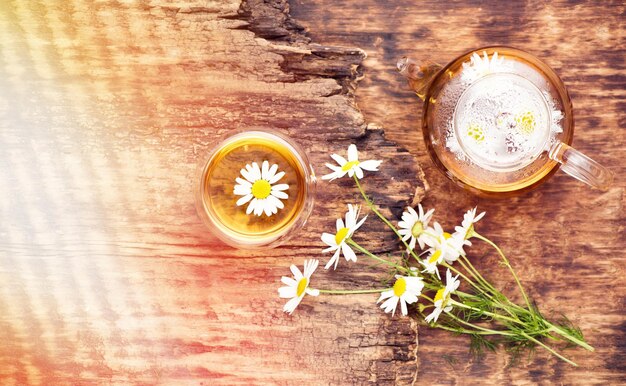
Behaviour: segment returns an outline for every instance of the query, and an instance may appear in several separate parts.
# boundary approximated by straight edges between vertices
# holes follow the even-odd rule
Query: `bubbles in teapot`
[[[562,131],[560,123],[563,116],[546,90],[540,88],[546,82],[540,73],[529,65],[502,56],[498,57],[495,52],[491,59],[485,54],[483,58],[475,54],[469,62],[463,64],[460,74],[450,80],[439,96],[438,120],[445,120],[446,133],[445,138],[446,146],[460,160],[473,163],[485,169],[502,172],[520,169],[534,161],[544,150],[554,136]]]

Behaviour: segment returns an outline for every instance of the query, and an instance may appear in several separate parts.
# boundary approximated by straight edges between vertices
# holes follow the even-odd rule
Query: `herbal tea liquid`
[[[237,136],[223,144],[213,155],[207,164],[202,175],[203,192],[202,203],[207,215],[212,218],[221,233],[227,234],[231,238],[245,242],[252,239],[256,242],[263,239],[272,240],[284,233],[297,218],[305,203],[306,195],[306,174],[296,152],[288,143],[278,140],[274,137],[261,132],[251,132]],[[246,213],[251,201],[257,197],[266,198],[269,194],[272,185],[282,185],[284,196],[280,200],[282,208],[274,207],[275,213],[265,214]],[[279,180],[272,184],[267,181],[262,181],[255,184],[246,182],[241,170],[244,169],[244,174],[250,176],[245,171],[255,163],[260,169],[264,161],[278,173],[285,172]],[[249,202],[238,205],[243,196],[235,194],[235,186],[242,183],[253,185],[250,190],[252,197]]]

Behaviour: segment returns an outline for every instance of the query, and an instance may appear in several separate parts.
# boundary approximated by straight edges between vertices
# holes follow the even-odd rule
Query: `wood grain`
[[[623,283],[626,241],[624,234],[624,176],[626,172],[624,133],[626,48],[624,44],[624,4],[620,2],[560,1],[550,2],[533,1],[395,2],[361,1],[356,4],[317,0],[313,2],[294,0],[291,14],[305,26],[310,37],[323,44],[351,44],[361,48],[369,55],[363,63],[363,78],[356,93],[357,102],[366,120],[385,127],[388,137],[404,145],[419,159],[431,189],[422,204],[436,208],[436,217],[445,225],[452,226],[467,208],[477,205],[488,214],[479,231],[499,243],[508,254],[531,295],[546,313],[562,311],[580,325],[589,341],[598,349],[592,354],[579,350],[565,350],[581,367],[572,368],[540,351],[514,368],[508,368],[509,358],[502,352],[489,355],[481,362],[474,361],[467,353],[467,339],[420,327],[417,381],[422,384],[624,384],[626,380],[626,319],[624,314],[626,287]],[[606,192],[594,191],[559,172],[538,190],[517,198],[502,200],[480,199],[457,188],[438,171],[429,159],[420,134],[421,103],[409,90],[395,69],[395,61],[404,55],[444,63],[473,48],[496,44],[512,45],[537,55],[556,70],[568,88],[574,104],[576,125],[574,146],[612,169],[616,175],[615,186]],[[483,258],[484,249],[478,249],[472,254],[487,277],[499,283],[511,294],[515,295],[511,280],[497,265],[493,253]]]
[[[219,137],[232,128],[275,128],[291,135],[305,148],[320,175],[330,152],[342,152],[355,142],[367,158],[385,159],[385,170],[366,183],[374,198],[396,216],[412,198],[420,199],[426,190],[423,175],[413,155],[385,137],[382,129],[367,124],[355,104],[353,92],[364,55],[361,49],[314,45],[290,17],[286,1],[217,1],[67,1],[4,1],[0,6],[0,363],[0,384],[173,384],[409,383],[415,376],[416,324],[392,320],[375,307],[376,295],[306,299],[292,318],[284,314],[277,293],[280,277],[289,273],[288,266],[319,255],[323,245],[319,238],[357,197],[349,181],[337,184],[320,183],[316,209],[306,228],[281,249],[254,253],[226,248],[210,235],[195,214],[192,188],[196,167]],[[316,287],[376,287],[385,269],[360,262],[360,270],[345,269],[315,276]],[[396,248],[392,238],[373,220],[364,226],[371,238],[362,242],[381,253]]]

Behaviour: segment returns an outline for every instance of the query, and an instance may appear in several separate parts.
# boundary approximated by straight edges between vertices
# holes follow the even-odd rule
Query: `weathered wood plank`
[[[413,154],[385,138],[381,129],[367,125],[355,104],[353,92],[364,55],[360,49],[313,45],[289,15],[286,1],[215,1],[58,2],[46,1],[6,1],[0,4],[0,319],[0,378],[2,384],[152,384],[363,383],[411,382],[415,374],[415,325],[391,321],[374,306],[376,296],[308,299],[292,317],[283,315],[276,291],[291,262],[301,265],[304,258],[318,257],[323,246],[318,237],[356,196],[349,183],[320,184],[317,207],[305,230],[281,249],[252,253],[227,249],[211,237],[194,213],[192,185],[196,167],[217,137],[232,128],[273,127],[290,134],[306,148],[320,175],[330,152],[345,151],[349,143],[357,143],[367,157],[385,159],[385,170],[366,183],[376,199],[396,213],[416,195],[419,200],[425,191],[423,178]],[[317,286],[373,286],[383,269],[362,264],[363,270],[344,269],[314,278]],[[375,220],[366,225],[372,239],[363,242],[383,252],[396,246]]]
[[[363,79],[355,96],[366,120],[385,126],[389,138],[398,141],[415,154],[423,167],[431,189],[423,204],[435,208],[441,222],[451,227],[468,207],[477,205],[489,214],[479,230],[495,240],[508,252],[522,279],[541,308],[548,311],[562,311],[582,327],[583,331],[597,351],[593,355],[576,349],[565,352],[581,365],[577,370],[539,351],[532,360],[509,370],[506,355],[490,355],[481,363],[469,360],[466,339],[422,328],[420,334],[418,382],[423,384],[623,384],[626,380],[626,321],[624,315],[626,287],[623,283],[626,242],[624,235],[625,216],[624,205],[625,144],[623,132],[626,89],[624,31],[624,4],[619,2],[560,1],[552,2],[525,1],[515,2],[480,1],[450,2],[394,2],[362,1],[357,4],[318,0],[313,2],[294,0],[291,14],[305,26],[310,37],[321,44],[356,45],[369,54],[363,65]],[[479,199],[458,189],[437,171],[429,159],[420,133],[421,103],[408,89],[395,70],[395,61],[406,54],[420,60],[426,58],[444,63],[469,49],[494,44],[510,45],[533,52],[554,68],[568,86],[575,108],[576,132],[573,145],[610,168],[617,174],[615,186],[606,193],[594,191],[560,173],[538,190],[517,198],[502,200]],[[478,265],[489,277],[515,291],[506,274],[497,268],[495,255],[482,259],[482,249],[474,253]],[[447,363],[449,358],[455,358],[456,364]]]

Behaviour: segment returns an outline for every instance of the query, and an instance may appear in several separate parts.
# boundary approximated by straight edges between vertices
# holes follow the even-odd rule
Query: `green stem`
[[[506,257],[502,251],[495,243],[479,234],[474,231],[473,235],[477,238],[485,242],[491,246],[496,249],[499,254],[507,267],[511,273],[515,280],[526,303],[529,310],[532,310],[531,304],[529,300],[517,275]]]
[[[373,202],[367,195],[363,189],[355,173],[354,178],[357,187],[363,198],[371,210],[392,230],[404,245],[411,255],[419,262],[419,256],[410,248],[408,244],[399,233],[396,227],[383,215],[379,211],[376,206]]]
[[[355,294],[362,294],[379,293],[393,289],[391,288],[385,288],[383,289],[379,289],[357,290],[324,290],[320,289],[319,292],[321,293],[334,295]]]
[[[346,242],[367,256],[375,260],[383,263],[387,265],[392,266],[397,269],[405,272],[409,272],[410,271],[406,268],[390,261],[381,258],[375,255],[364,248],[362,247],[353,240],[349,238]]]
[[[490,296],[484,291],[476,284],[470,279],[465,275],[450,265],[446,263],[443,263],[442,266],[443,266],[458,274],[459,275],[472,286],[478,290],[484,293],[488,296]]]
[[[520,332],[520,334],[529,340],[541,346],[559,358],[568,363],[574,366],[578,367],[578,365],[574,362],[568,359],[560,354],[550,347],[546,345],[537,339],[523,332]]]
[[[547,321],[546,322],[550,327],[549,331],[553,331],[566,338],[572,342],[590,351],[595,351],[595,349],[590,345],[584,341],[581,340],[571,335],[565,331],[551,323]]]
[[[487,332],[490,334],[501,335],[510,336],[514,336],[515,334],[509,332],[489,329],[484,327],[479,326],[475,324],[471,323],[459,318],[451,313],[447,313],[447,315],[458,322],[476,329],[482,331]]]
[[[520,320],[487,311],[461,303],[451,299],[451,302],[456,305],[462,308],[469,309],[476,311],[478,311],[485,315],[493,317],[495,319],[505,320],[525,326],[526,326],[526,324]]]
[[[488,282],[471,263],[467,257],[461,254],[459,261],[460,264],[481,283],[484,287],[495,294],[500,292],[495,289],[495,287]]]
[[[443,329],[449,331],[461,333],[465,334],[492,335],[493,335],[493,333],[489,331],[476,331],[464,329],[459,327],[457,328],[449,327],[439,324],[435,324],[431,327]]]

